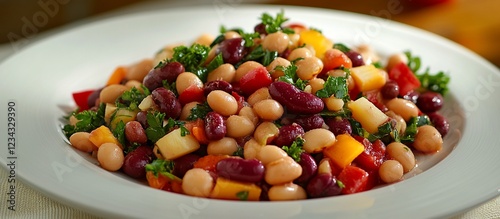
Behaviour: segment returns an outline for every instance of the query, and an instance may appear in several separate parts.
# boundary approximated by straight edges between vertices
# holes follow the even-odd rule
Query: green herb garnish
[[[90,110],[86,110],[78,113],[74,112],[69,116],[73,115],[78,121],[75,125],[66,124],[63,128],[63,133],[69,138],[73,134],[77,132],[90,132],[95,129],[105,124],[104,118],[105,108],[106,105],[103,103],[101,103],[97,111]]]
[[[320,97],[321,98],[328,98],[333,95],[337,98],[340,99],[344,99],[348,96],[348,92],[347,81],[346,77],[336,77],[328,76],[328,77],[324,85],[324,88],[316,92],[316,96]]]
[[[290,146],[283,146],[282,149],[291,157],[296,161],[299,162],[301,153],[304,152],[303,147],[305,140],[301,137],[297,137],[294,141]]]
[[[209,112],[213,111],[210,107],[207,102],[202,103],[204,104],[198,104],[194,107],[191,109],[191,113],[187,118],[188,121],[192,121],[198,119],[198,118],[202,119],[206,117],[206,116]]]

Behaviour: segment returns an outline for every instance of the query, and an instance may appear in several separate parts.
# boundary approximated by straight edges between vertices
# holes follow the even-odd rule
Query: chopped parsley
[[[118,140],[121,144],[122,145],[126,145],[125,138],[125,124],[122,119],[116,125],[114,129],[112,131],[113,134]]]
[[[265,25],[265,29],[268,34],[273,33],[280,31],[281,31],[288,34],[294,33],[293,29],[287,28],[282,28],[282,24],[288,20],[284,15],[284,11],[282,11],[277,14],[276,18],[266,13],[263,13],[261,19],[262,23]]]
[[[260,63],[265,66],[269,65],[272,61],[278,57],[278,52],[276,51],[271,51],[263,49],[262,45],[259,45],[247,55],[245,56],[241,62],[236,64],[235,67],[236,67],[247,61],[256,61]]]
[[[174,171],[174,162],[169,160],[159,159],[157,159],[152,162],[153,163],[147,164],[146,163],[145,170],[149,172],[151,171],[154,175],[156,177],[160,176],[158,175],[160,174],[165,176],[172,180],[176,179],[180,179],[171,173]]]
[[[337,49],[345,53],[350,51],[351,49],[344,44],[340,43],[335,43],[333,46],[334,49]]]
[[[295,64],[299,59],[291,62],[291,65],[284,67],[286,66],[278,66],[274,69],[276,70],[280,70],[284,72],[284,75],[279,77],[277,81],[282,81],[293,85],[301,90],[304,90],[308,82],[301,79],[297,76],[296,72],[298,68]]]
[[[304,152],[303,147],[305,140],[301,137],[297,137],[294,141],[290,146],[283,146],[282,149],[291,157],[296,161],[299,162],[301,153]]]
[[[184,126],[185,122],[175,120],[171,118],[169,118],[166,125],[165,126],[166,132],[169,132],[173,130],[173,129],[180,128],[181,133],[181,136],[185,136],[190,134],[189,130]]]
[[[344,99],[348,98],[347,76],[345,77],[336,77],[328,76],[328,77],[324,85],[324,88],[316,92],[316,96],[320,97],[321,98],[328,98],[333,95],[337,98],[340,99]]]
[[[194,44],[189,47],[185,46],[179,46],[174,48],[173,58],[169,60],[169,62],[176,61],[180,62],[185,68],[186,72],[191,72],[197,75],[202,81],[206,81],[207,73],[208,73],[206,68],[202,66],[208,56],[209,50],[210,52],[210,47],[199,44]]]
[[[224,64],[223,60],[222,53],[220,53],[216,56],[215,56],[213,60],[207,65],[207,69],[208,73],[209,73],[220,66],[220,65]]]
[[[423,115],[425,116],[419,116],[411,118],[407,123],[407,126],[405,132],[401,138],[400,137],[401,142],[413,142],[415,138],[415,136],[417,132],[418,127],[422,126],[423,125],[431,124],[430,120],[427,116]]]
[[[404,52],[408,59],[407,65],[412,71],[421,83],[421,89],[427,90],[439,93],[445,95],[448,91],[448,84],[450,80],[450,77],[442,71],[432,74],[430,73],[430,69],[428,68],[422,73],[417,73],[421,66],[421,61],[420,57],[412,55],[410,51]]]
[[[236,156],[238,156],[244,158],[244,153],[243,155],[244,150],[243,147],[238,147],[236,151],[231,155]]]
[[[143,91],[141,91],[135,87],[133,87],[129,90],[125,91],[120,97],[116,99],[115,104],[117,107],[122,108],[126,108],[133,111],[138,110],[138,106],[144,98],[148,96],[150,94],[149,90],[145,87],[144,86],[142,87]]]
[[[240,191],[236,193],[236,197],[240,200],[244,201],[248,200],[249,192],[248,190],[243,190],[241,191]]]
[[[188,121],[192,121],[197,119],[201,119],[205,118],[208,113],[212,111],[213,111],[208,104],[208,102],[204,102],[203,104],[198,104],[194,107],[191,109],[191,113],[187,118]]]
[[[163,126],[163,121],[165,117],[165,113],[155,112],[147,112],[146,119],[147,119],[147,123],[149,127],[145,130],[147,135],[148,139],[154,143],[164,136],[165,136],[167,132],[166,131]]]
[[[78,121],[75,125],[66,124],[63,128],[63,133],[69,138],[73,134],[77,132],[90,132],[95,129],[105,124],[104,118],[105,108],[106,105],[103,103],[101,103],[97,111],[90,110],[86,110],[78,113],[74,112],[69,116],[73,115]]]
[[[179,95],[176,88],[176,83],[175,81],[171,83],[170,84],[167,80],[163,80],[162,83],[163,87],[167,89],[168,90],[172,91],[175,95],[175,96],[179,96]]]

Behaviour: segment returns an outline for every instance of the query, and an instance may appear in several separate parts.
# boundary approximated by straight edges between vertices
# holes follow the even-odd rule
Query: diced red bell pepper
[[[234,92],[233,90],[232,95],[236,100],[238,105],[238,113],[240,109],[241,111],[241,108],[243,108],[245,100],[245,98],[244,97],[240,95],[236,92]]]
[[[372,143],[368,141],[368,139],[358,136],[354,136],[355,139],[362,143],[365,147],[365,149],[354,161],[359,167],[367,171],[377,171],[382,163],[386,160],[385,155],[385,145],[382,141],[378,140]]]
[[[87,110],[89,109],[88,100],[89,96],[95,91],[93,90],[87,90],[85,91],[84,91],[72,93],[72,96],[74,101],[78,107],[80,111]]]
[[[389,78],[397,83],[399,87],[399,96],[403,96],[407,94],[411,91],[416,89],[420,87],[421,85],[420,81],[418,79],[408,66],[403,62],[396,64],[389,72]]]
[[[353,166],[349,166],[345,167],[338,176],[337,179],[343,183],[344,187],[342,190],[343,195],[344,194],[351,194],[360,192],[368,190],[370,185],[369,184],[369,173],[364,170],[358,167]]]
[[[184,105],[191,102],[203,102],[205,98],[203,89],[193,84],[184,90],[179,96],[179,102],[183,105]]]
[[[260,88],[264,87],[268,87],[272,82],[272,80],[271,76],[265,67],[258,67],[251,70],[242,77],[239,81],[240,88],[243,93],[247,95],[251,94]]]

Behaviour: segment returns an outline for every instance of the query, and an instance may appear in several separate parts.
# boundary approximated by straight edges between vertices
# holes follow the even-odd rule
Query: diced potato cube
[[[181,129],[176,129],[159,139],[156,143],[162,155],[168,160],[172,160],[195,151],[200,148],[200,144],[193,136],[189,134],[181,137]]]
[[[384,74],[383,70],[377,68],[373,65],[363,65],[365,66],[360,66],[352,68],[351,69],[350,71],[353,78],[357,87],[358,87],[361,92],[377,89],[378,89],[384,86],[386,82],[386,77]]]
[[[389,117],[380,110],[372,103],[364,97],[362,97],[354,101],[348,103],[348,108],[351,110],[353,118],[357,121],[361,123],[362,127],[367,131],[372,134],[378,132],[378,127],[388,121]]]
[[[262,191],[260,187],[254,184],[250,183],[246,183],[233,181],[220,177],[218,177],[214,188],[212,192],[210,197],[219,199],[242,200],[258,201],[260,197],[261,191]]]
[[[143,111],[146,111],[151,108],[154,104],[154,102],[151,95],[148,95],[148,96],[144,98],[138,106],[139,109]]]
[[[114,115],[117,109],[117,108],[114,104],[106,103],[105,109],[105,113],[104,118],[106,124],[110,124],[111,117]]]
[[[114,129],[119,122],[122,121],[123,121],[125,125],[127,122],[135,120],[136,116],[138,112],[129,110],[124,108],[119,108],[116,112],[112,118],[112,119],[109,124],[110,124],[111,129]]]

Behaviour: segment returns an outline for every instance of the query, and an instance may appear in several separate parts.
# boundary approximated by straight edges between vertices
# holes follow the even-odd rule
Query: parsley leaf
[[[125,138],[125,123],[121,119],[116,125],[114,129],[112,131],[113,134],[118,140],[121,144],[121,145],[125,146],[126,145]]]
[[[341,43],[335,43],[333,46],[334,49],[337,49],[343,52],[344,53],[349,52],[351,49],[345,45]]]
[[[163,121],[165,117],[165,113],[155,112],[147,112],[146,118],[147,120],[147,124],[150,126],[145,130],[148,138],[150,140],[154,143],[164,136],[165,136],[167,132],[166,131],[163,126]]]
[[[154,176],[158,177],[159,175],[160,174],[165,176],[172,180],[181,180],[176,176],[172,174],[172,173],[174,169],[174,162],[169,160],[157,159],[152,162],[153,163],[147,164],[146,163],[145,170],[149,172],[149,171],[153,172]]]
[[[308,82],[301,79],[297,76],[296,72],[298,68],[295,64],[295,60],[291,62],[291,65],[284,67],[286,66],[277,66],[274,70],[279,70],[284,72],[284,75],[279,77],[277,81],[282,81],[291,84],[295,86],[301,90],[304,90]]]
[[[400,137],[401,142],[413,142],[418,128],[419,127],[423,125],[431,124],[430,120],[427,116],[423,115],[423,116],[412,117],[407,123],[406,131],[405,131],[404,135]]]
[[[104,118],[105,106],[107,106],[103,103],[101,103],[97,111],[90,110],[86,110],[78,113],[74,112],[71,114],[79,121],[74,125],[66,124],[63,128],[63,133],[69,138],[73,134],[77,132],[89,132],[105,124]]]
[[[236,193],[236,197],[240,200],[244,201],[248,200],[249,192],[248,190],[243,190],[241,191],[240,191]]]
[[[294,141],[291,146],[283,146],[282,149],[291,157],[295,160],[295,161],[300,162],[300,156],[302,152],[304,152],[303,148],[302,148],[305,142],[305,140],[301,137],[297,137]]]
[[[189,134],[190,134],[189,130],[184,126],[185,122],[179,121],[177,121],[171,118],[169,118],[166,125],[164,129],[166,129],[168,133],[169,132],[174,129],[176,128],[180,128],[181,132],[181,136],[185,136]]]
[[[163,87],[171,91],[176,95],[174,96],[179,96],[179,95],[176,88],[176,83],[175,81],[171,83],[170,84],[167,80],[163,80],[162,83]]]
[[[188,121],[192,121],[198,119],[198,118],[203,119],[207,114],[209,112],[213,111],[210,107],[207,102],[202,103],[204,104],[198,104],[193,108],[191,109],[191,113],[187,118]]]
[[[197,75],[202,81],[206,81],[207,73],[207,69],[202,66],[207,57],[210,50],[210,47],[199,44],[194,44],[189,47],[181,46],[175,47],[173,57],[170,61],[177,61],[184,65],[186,71],[191,72]]]
[[[261,18],[262,23],[265,25],[265,29],[268,34],[277,32],[281,30],[285,33],[293,33],[293,30],[292,30],[288,28],[283,28],[281,27],[284,22],[288,21],[288,19],[284,17],[284,12],[283,10],[277,14],[276,18],[264,12]]]
[[[265,66],[269,65],[272,61],[278,57],[278,52],[276,51],[271,51],[263,49],[262,45],[259,45],[247,55],[245,56],[241,62],[236,64],[235,67],[237,67],[243,63],[243,62],[250,61],[256,61],[264,65]]]
[[[324,88],[316,92],[316,96],[320,97],[321,98],[328,98],[333,95],[337,98],[340,99],[344,99],[348,97],[348,92],[347,81],[346,77],[336,77],[328,76],[328,77],[324,85]]]
[[[244,151],[243,147],[238,147],[236,151],[231,155],[234,156],[238,156],[244,158],[243,151],[244,153]]]
[[[215,38],[213,42],[210,44],[210,48],[211,48],[225,40],[225,38],[224,34],[220,34],[219,36]]]
[[[421,83],[421,87],[422,89],[440,93],[440,94],[445,95],[448,91],[448,84],[450,80],[450,77],[442,71],[441,71],[432,75],[428,67],[423,73],[417,73],[421,66],[421,61],[420,57],[412,55],[410,51],[406,51],[404,52],[408,59],[407,65],[412,71]]]
[[[216,56],[215,56],[213,60],[207,65],[207,69],[208,73],[209,73],[220,66],[220,65],[224,64],[223,60],[222,53],[220,53]]]
[[[421,61],[420,57],[416,56],[413,56],[410,51],[406,51],[403,53],[407,56],[408,60],[407,66],[411,69],[413,73],[417,73],[417,72],[420,68],[421,65]]]
[[[138,106],[141,102],[146,96],[146,92],[141,91],[138,89],[134,87],[131,88],[131,89],[124,92],[120,97],[116,99],[115,104],[117,107],[131,109],[129,110],[135,111],[133,110],[138,110]],[[146,87],[147,92],[149,92],[149,89],[148,91]]]

